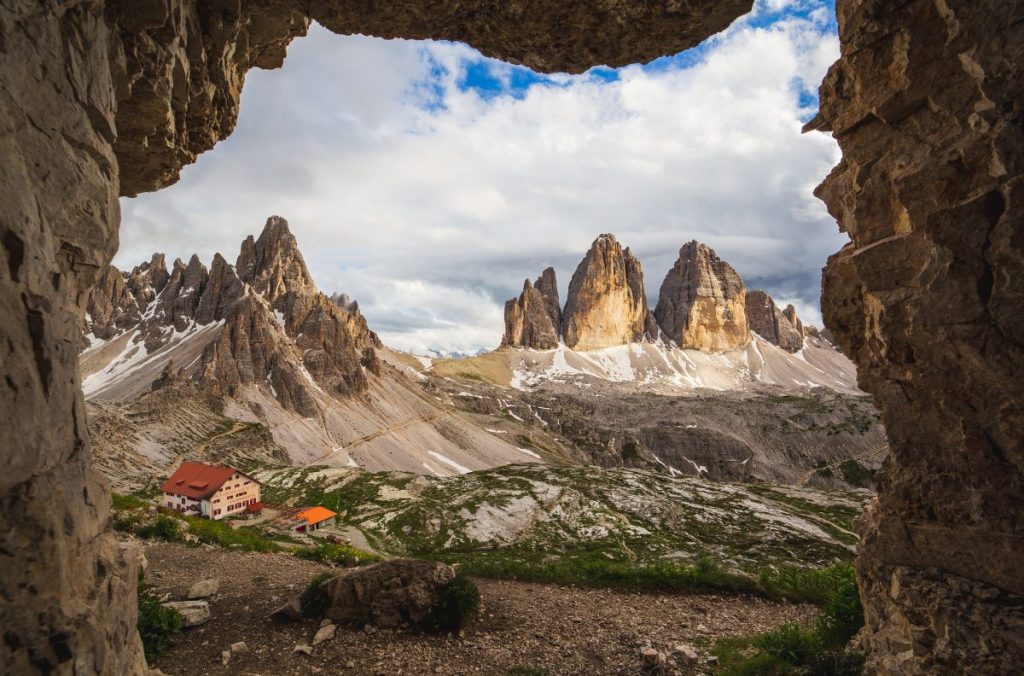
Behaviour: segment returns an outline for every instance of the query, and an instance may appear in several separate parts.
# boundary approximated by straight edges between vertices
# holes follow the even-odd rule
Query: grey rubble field
[[[850,523],[871,496],[867,491],[833,491],[754,484],[724,484],[634,470],[528,465],[509,466],[445,478],[322,467],[260,469],[256,474],[265,484],[264,499],[273,503],[322,504],[341,513],[342,524],[360,530],[371,547],[383,554],[422,556],[458,562],[505,559],[548,565],[581,554],[632,564],[663,562],[690,564],[705,556],[736,572],[754,573],[776,566],[823,566],[851,560],[857,538]]]

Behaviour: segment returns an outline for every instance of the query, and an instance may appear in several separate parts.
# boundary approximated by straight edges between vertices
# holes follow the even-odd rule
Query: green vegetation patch
[[[180,613],[172,608],[165,607],[160,603],[159,599],[146,588],[142,572],[138,578],[137,594],[138,613],[137,626],[143,646],[145,657],[148,663],[152,664],[154,660],[171,646],[174,636],[180,632],[183,622]]]
[[[720,665],[716,673],[731,676],[755,675],[855,676],[861,673],[865,661],[862,653],[846,650],[846,646],[864,623],[863,612],[852,566],[844,565],[833,569],[826,579],[832,585],[820,601],[823,611],[821,617],[811,625],[788,623],[772,631],[745,638],[720,640],[713,649]],[[818,591],[827,591],[823,585]]]
[[[427,631],[440,632],[454,632],[463,629],[476,617],[480,604],[480,594],[476,585],[464,572],[460,572],[441,592],[440,599],[431,609],[429,613],[422,623],[422,627]]]

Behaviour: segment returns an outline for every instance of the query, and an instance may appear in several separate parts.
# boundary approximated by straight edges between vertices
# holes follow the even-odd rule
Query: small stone
[[[230,647],[231,654],[236,654],[245,653],[249,651],[247,644],[243,641],[233,643]]]
[[[302,614],[300,605],[298,599],[295,599],[278,608],[270,614],[270,618],[275,621],[284,622],[294,622],[302,619]]]
[[[354,669],[356,665],[353,661],[347,661],[344,665],[346,669]]]
[[[296,644],[293,649],[293,653],[299,654],[303,654],[309,656],[312,654],[312,646],[305,644]]]
[[[219,581],[216,579],[207,579],[196,582],[191,586],[187,595],[189,599],[203,599],[208,598],[216,594],[219,589]]]
[[[643,664],[647,667],[653,667],[665,664],[667,660],[666,655],[662,652],[650,646],[645,646],[640,649],[640,653]]]
[[[315,646],[333,638],[337,628],[335,624],[327,624],[319,628],[314,637],[312,644]]]
[[[232,654],[230,650],[225,650],[221,652],[221,660],[222,664],[226,666],[229,662],[231,658]]]
[[[682,643],[678,643],[673,646],[673,654],[685,665],[695,664],[698,661],[699,657],[698,653],[695,648],[687,644]]]
[[[191,600],[189,601],[167,602],[163,604],[166,607],[176,610],[181,614],[184,627],[190,627],[202,624],[210,620],[211,616],[209,605],[206,601]]]
[[[329,618],[323,618],[319,626],[322,628],[328,625],[333,624],[333,621]]]

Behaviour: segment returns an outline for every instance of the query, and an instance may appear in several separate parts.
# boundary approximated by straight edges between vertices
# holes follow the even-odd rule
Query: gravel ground
[[[192,582],[211,577],[219,579],[220,591],[211,601],[212,621],[183,632],[172,649],[153,664],[168,674],[472,674],[645,674],[639,648],[648,642],[661,650],[678,642],[697,647],[702,656],[699,665],[685,666],[671,659],[663,673],[697,674],[706,672],[703,648],[721,637],[747,635],[793,621],[808,621],[816,615],[814,606],[775,603],[753,597],[700,594],[685,595],[623,592],[508,581],[477,580],[483,600],[479,619],[460,636],[426,635],[397,631],[365,631],[339,628],[334,638],[313,648],[311,655],[295,654],[296,644],[310,644],[320,623],[310,620],[292,625],[275,624],[268,619],[269,612],[301,592],[308,580],[326,567],[282,554],[262,554],[160,543],[146,546],[147,582],[157,593],[169,592],[174,599],[183,598]],[[221,654],[237,641],[245,641],[249,651],[233,654],[225,665]]]

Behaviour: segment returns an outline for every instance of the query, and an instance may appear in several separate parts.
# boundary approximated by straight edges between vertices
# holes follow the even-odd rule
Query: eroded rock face
[[[828,261],[823,280],[824,319],[845,352],[857,363],[861,387],[875,395],[890,442],[890,457],[881,475],[877,502],[861,522],[863,535],[857,567],[865,607],[870,669],[883,673],[1010,673],[1024,661],[1024,577],[1019,573],[1024,554],[1024,401],[1020,395],[1024,375],[1024,294],[1022,220],[1024,153],[1024,4],[997,0],[969,2],[847,0],[837,6],[842,53],[821,87],[821,115],[808,126],[831,131],[843,150],[843,159],[817,192],[852,241]]]
[[[582,351],[593,350],[640,341],[650,336],[652,325],[643,286],[643,271],[641,265],[628,248],[623,249],[613,234],[602,234],[594,242],[571,279],[562,321],[562,333],[566,347]]]
[[[662,283],[654,316],[663,333],[681,347],[712,351],[724,351],[736,349],[749,343],[751,338],[745,311],[745,287],[737,272],[727,263],[719,258],[711,248],[694,240],[681,246],[678,259]]]
[[[519,297],[506,301],[504,309],[505,331],[501,346],[522,347],[537,349],[552,349],[558,346],[560,333],[561,316],[554,270],[548,267],[535,283],[531,283],[529,279],[525,280],[523,290]]]
[[[779,310],[771,296],[760,290],[747,291],[745,297],[745,311],[749,329],[771,343],[793,354],[803,347],[804,327],[797,316],[792,305],[788,305],[785,310]],[[819,333],[815,329],[815,336]]]

